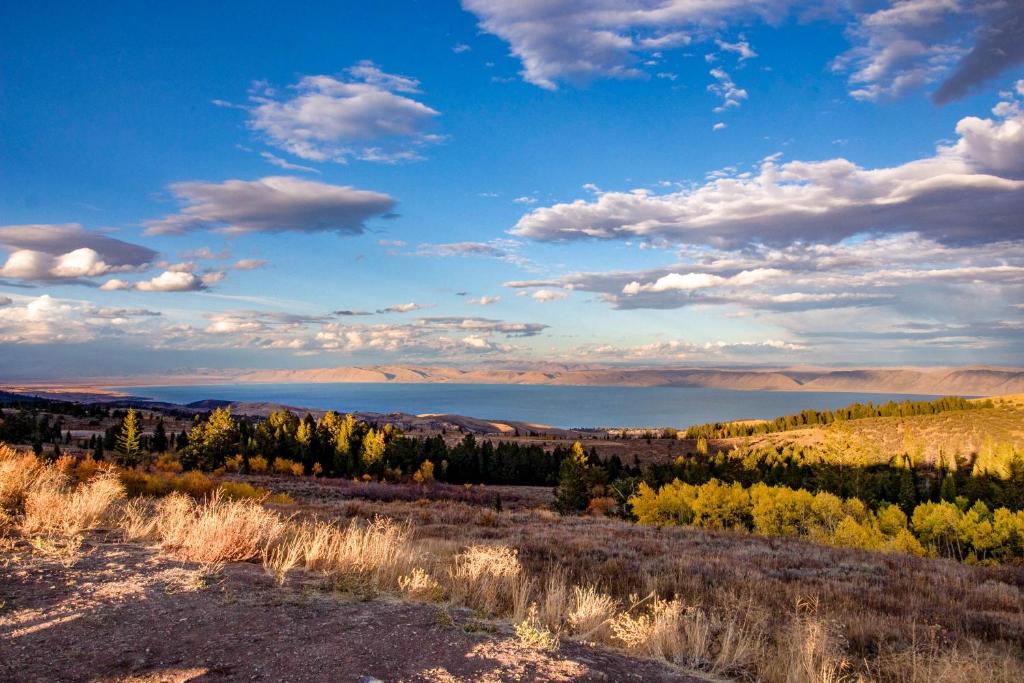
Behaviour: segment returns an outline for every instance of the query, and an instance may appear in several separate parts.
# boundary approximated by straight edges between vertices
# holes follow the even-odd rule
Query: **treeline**
[[[1024,455],[1011,444],[986,442],[973,459],[952,455],[937,463],[920,463],[907,453],[894,455],[886,462],[875,462],[873,457],[855,457],[857,447],[850,443],[849,451],[831,454],[818,449],[787,446],[771,446],[733,450],[726,453],[690,455],[671,464],[646,466],[643,479],[652,486],[660,486],[677,479],[685,483],[699,485],[713,479],[749,486],[760,482],[860,499],[874,509],[886,504],[896,504],[909,514],[918,503],[942,500],[952,501],[962,496],[971,503],[981,501],[991,506],[1024,509]]]
[[[331,411],[324,414],[319,420],[308,414],[302,418],[287,410],[273,412],[266,419],[232,416],[227,408],[218,408],[207,416],[198,416],[188,433],[167,441],[184,468],[211,471],[225,466],[243,471],[260,471],[278,461],[292,468],[294,463],[303,474],[397,480],[416,477],[457,484],[470,483],[551,486],[558,484],[559,470],[570,449],[562,446],[549,451],[538,445],[478,440],[472,435],[465,435],[457,444],[449,445],[442,435],[427,437],[407,437],[388,424],[379,426]],[[142,464],[152,442],[141,436],[139,453],[130,459],[115,449],[117,460],[127,466]],[[614,477],[628,471],[616,457],[602,464]],[[123,426],[111,428],[103,442],[115,439]]]
[[[839,409],[822,411],[808,410],[762,422],[724,422],[708,423],[689,427],[685,433],[687,439],[743,437],[786,431],[802,427],[818,425],[828,425],[841,420],[852,420],[879,417],[905,417],[936,414],[946,412],[990,408],[994,405],[991,400],[972,401],[959,397],[945,397],[931,401],[889,401],[876,406],[871,402],[864,404],[858,402]]]
[[[760,483],[747,487],[735,482],[728,484],[713,479],[698,486],[675,480],[656,489],[643,482],[628,502],[639,523],[663,526],[691,525],[705,528],[742,530],[767,535],[804,537],[819,542],[857,548],[949,557],[962,561],[1003,561],[1024,557],[1024,511],[1012,511],[1003,507],[992,510],[981,500],[970,506],[963,497],[953,501],[926,502],[915,506],[909,515],[896,505],[886,504],[873,511],[858,498],[843,498],[827,492],[812,493],[806,490]]]

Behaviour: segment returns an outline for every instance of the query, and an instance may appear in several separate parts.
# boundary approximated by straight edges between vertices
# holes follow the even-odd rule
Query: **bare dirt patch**
[[[194,680],[355,681],[366,675],[385,681],[700,681],[658,663],[568,641],[553,652],[523,649],[504,625],[475,618],[471,612],[442,606],[355,597],[331,592],[311,578],[298,575],[281,588],[256,564],[234,564],[212,569],[169,559],[144,546],[107,542],[95,537],[85,542],[76,555],[41,554],[22,543],[4,554],[0,571],[0,679],[14,681],[190,681]]]

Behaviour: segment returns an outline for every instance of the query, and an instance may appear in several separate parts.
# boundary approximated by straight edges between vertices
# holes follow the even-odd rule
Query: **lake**
[[[928,399],[934,396],[899,394],[830,392],[766,392],[684,387],[634,387],[465,384],[338,383],[250,384],[120,387],[121,391],[155,400],[183,404],[205,399],[277,403],[300,407],[355,412],[449,413],[494,420],[513,420],[562,427],[682,427],[707,422],[741,419],[770,418],[809,409],[834,409],[855,402]]]

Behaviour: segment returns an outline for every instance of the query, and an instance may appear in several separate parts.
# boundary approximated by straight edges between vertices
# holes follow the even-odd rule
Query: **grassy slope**
[[[975,454],[986,437],[998,442],[1009,442],[1021,447],[1024,443],[1024,394],[993,398],[996,404],[993,408],[965,411],[954,411],[924,416],[866,418],[846,422],[854,435],[872,445],[875,450],[893,454],[905,452],[914,442],[919,442],[930,462],[940,451],[944,453]],[[751,445],[775,445],[796,444],[807,446],[819,445],[825,437],[826,429],[817,425],[793,430],[752,437],[716,440],[714,444],[721,448],[747,443]]]

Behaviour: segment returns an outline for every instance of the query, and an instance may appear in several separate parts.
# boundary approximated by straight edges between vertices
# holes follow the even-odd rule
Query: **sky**
[[[467,365],[533,362],[711,366],[1024,364],[1024,5],[1012,0],[797,1],[793,0],[434,0],[430,2],[57,3],[42,1],[9,6],[0,30],[0,379],[53,379],[233,368],[296,368],[395,363]]]

